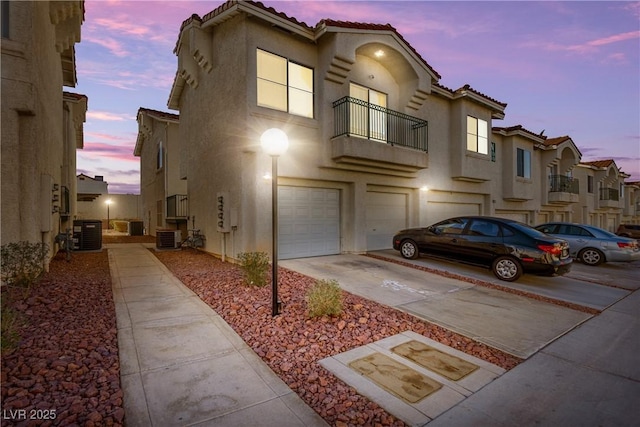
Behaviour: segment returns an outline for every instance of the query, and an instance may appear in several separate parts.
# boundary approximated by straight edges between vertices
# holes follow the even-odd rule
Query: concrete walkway
[[[300,399],[248,346],[223,319],[171,274],[165,266],[142,244],[107,244],[117,319],[121,380],[124,396],[125,422],[127,426],[184,426],[188,425],[209,426],[326,426],[325,421]]]
[[[430,423],[428,427],[469,426],[604,426],[619,427],[640,425],[640,362],[640,292],[636,291],[600,314],[554,342],[523,363],[488,385]]]

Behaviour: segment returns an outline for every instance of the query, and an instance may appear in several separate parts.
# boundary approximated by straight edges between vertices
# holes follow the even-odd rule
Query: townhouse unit
[[[180,112],[177,141],[180,153],[179,180],[186,180],[189,215],[197,217],[196,225],[207,237],[205,251],[233,258],[242,251],[270,251],[272,221],[271,158],[261,147],[260,138],[270,128],[282,129],[289,139],[289,149],[278,158],[278,252],[281,259],[352,252],[357,253],[391,247],[392,234],[403,228],[429,224],[451,216],[473,214],[509,217],[531,224],[548,220],[574,220],[579,197],[575,173],[582,155],[569,136],[549,139],[519,126],[501,127],[494,122],[504,118],[507,105],[466,85],[454,91],[438,83],[441,77],[392,26],[324,20],[313,28],[260,3],[249,1],[229,1],[201,18],[194,14],[182,24],[175,50],[179,64],[167,106]],[[155,173],[149,165],[161,144],[154,142],[146,160],[142,154],[143,176]]]
[[[1,159],[2,173],[1,196],[2,224],[1,243],[24,241],[47,243],[52,255],[56,249],[55,236],[71,227],[76,208],[76,149],[83,149],[83,128],[87,107],[87,96],[63,91],[63,86],[72,87],[76,86],[75,43],[80,42],[80,32],[84,17],[84,1],[2,1],[2,103]]]
[[[140,108],[137,114],[138,134],[133,154],[141,158],[141,209],[146,228],[154,236],[157,229],[163,229],[168,228],[181,230],[186,238],[188,214],[187,185],[186,180],[180,178],[180,157],[178,127],[179,115],[144,108]]]
[[[627,185],[624,180],[630,176],[621,171],[612,159],[587,162],[581,162],[576,170],[576,175],[583,183],[579,196],[579,202],[576,207],[575,218],[576,222],[582,222],[594,225],[614,232],[618,225],[626,219],[630,222],[636,222],[640,214],[640,210],[635,211],[635,207],[640,203],[640,193],[635,185],[631,184]]]

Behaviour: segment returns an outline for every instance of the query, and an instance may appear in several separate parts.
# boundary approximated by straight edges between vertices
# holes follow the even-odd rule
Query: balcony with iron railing
[[[427,167],[428,155],[428,121],[351,97],[345,97],[333,102],[334,118],[334,134],[332,140],[332,157],[336,162],[357,165],[369,165],[376,164],[391,170],[406,172],[414,172]]]
[[[177,194],[166,197],[166,213],[167,221],[186,220],[188,215],[188,200],[187,195],[181,194]]]
[[[579,198],[579,180],[575,178],[562,175],[550,175],[549,178],[549,195],[548,193],[549,202],[555,204],[569,204],[578,202]]]
[[[602,208],[609,207],[616,208],[621,207],[619,199],[619,192],[617,189],[609,188],[599,188],[599,207]]]

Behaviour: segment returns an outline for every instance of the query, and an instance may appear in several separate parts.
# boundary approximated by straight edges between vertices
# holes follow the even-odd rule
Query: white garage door
[[[366,201],[366,219],[367,241],[367,250],[378,250],[391,248],[393,235],[398,231],[407,227],[407,195],[398,193],[367,192]]]
[[[278,206],[279,218],[278,225],[279,229],[278,252],[278,259],[287,259],[336,254],[340,253],[340,247],[339,190],[334,189],[279,186],[278,191]]]
[[[480,205],[476,203],[458,203],[436,202],[429,202],[427,206],[427,219],[428,225],[453,217],[472,215],[480,215]]]

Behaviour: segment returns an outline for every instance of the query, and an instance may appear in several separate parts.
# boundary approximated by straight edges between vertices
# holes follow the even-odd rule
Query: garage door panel
[[[407,220],[407,194],[401,193],[367,192],[366,209],[367,250],[374,250],[387,249],[392,247],[392,237],[400,229],[406,228]]]
[[[340,253],[339,198],[339,190],[322,188],[290,187],[279,187],[279,259],[285,259],[335,254]]]
[[[429,202],[427,206],[427,219],[428,225],[450,218],[459,216],[480,215],[480,204],[476,203],[458,203],[436,202]]]

